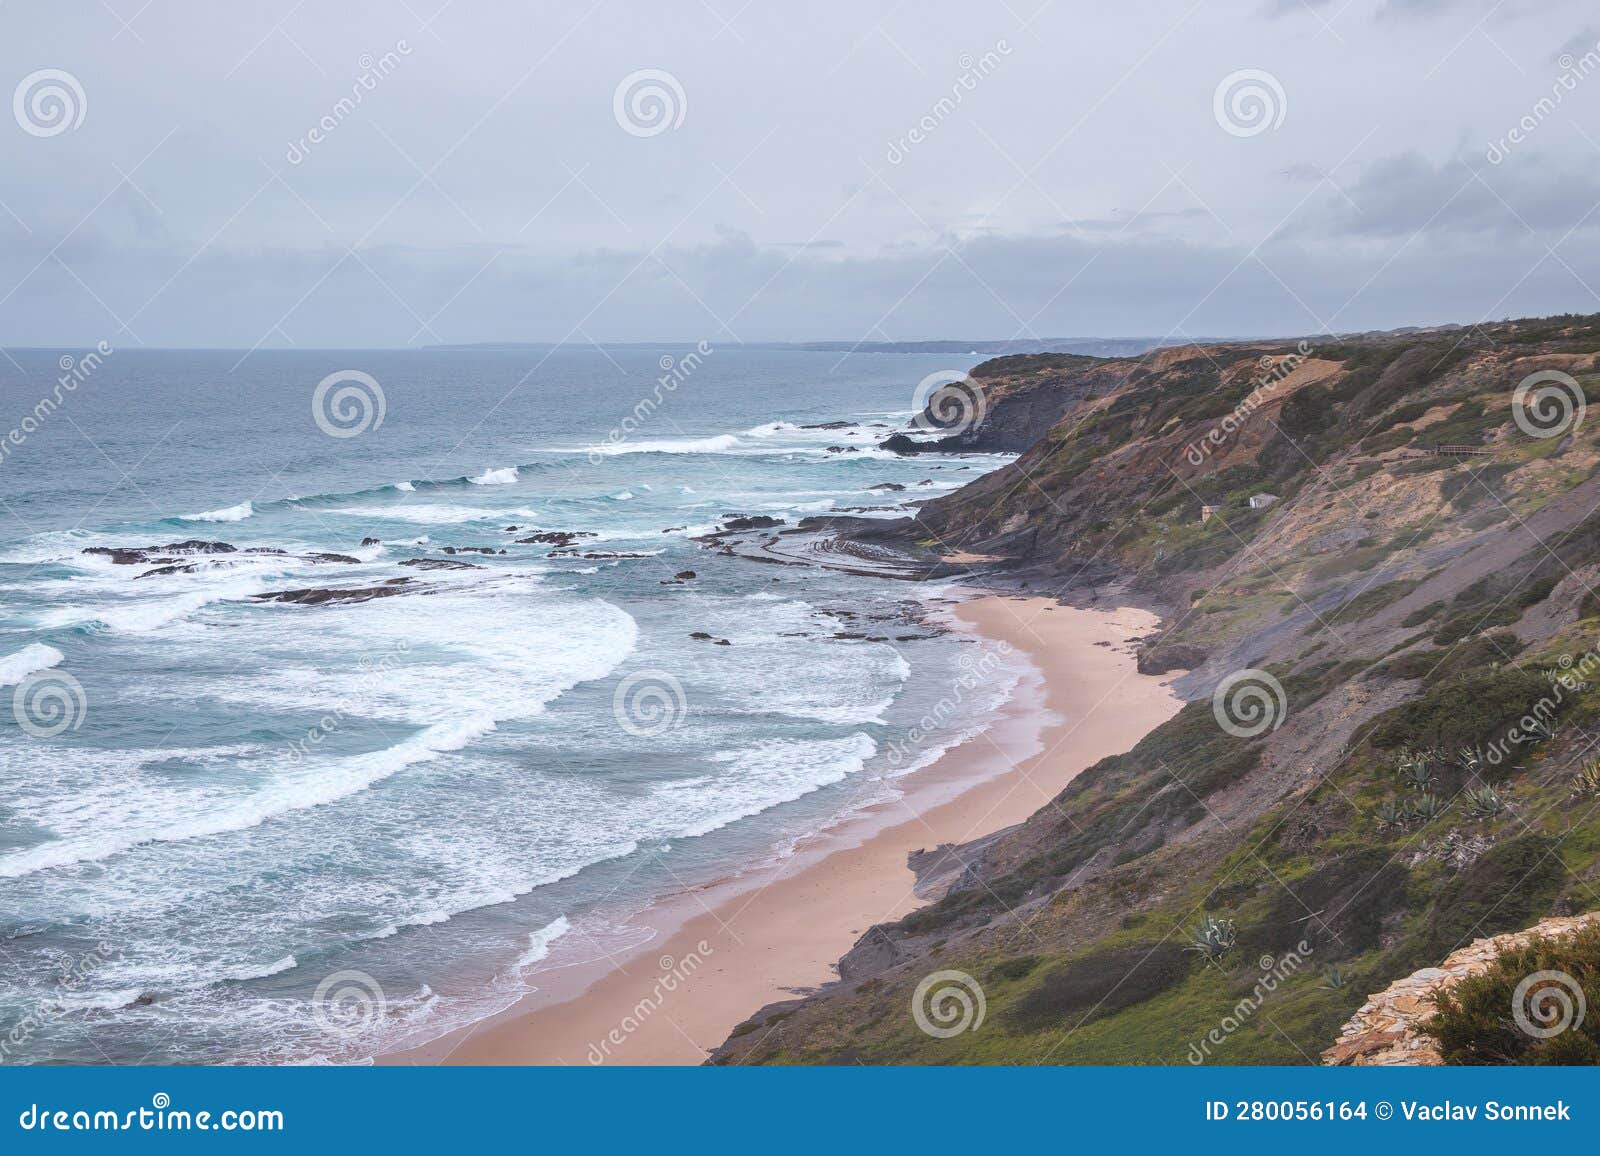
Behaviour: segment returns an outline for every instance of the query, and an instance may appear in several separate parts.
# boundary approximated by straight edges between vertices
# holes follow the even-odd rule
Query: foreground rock
[[[109,557],[113,564],[120,565],[146,564],[156,562],[170,563],[173,556],[180,556],[200,554],[226,554],[238,552],[238,548],[226,542],[192,539],[160,546],[136,547],[90,547],[83,550],[83,554]]]
[[[411,578],[402,577],[388,580],[381,584],[372,586],[339,588],[315,587],[269,592],[252,596],[254,601],[288,603],[313,606],[355,604],[381,598],[411,593],[428,593],[427,588],[416,586]]]
[[[1423,968],[1397,981],[1373,996],[1341,1030],[1341,1041],[1321,1053],[1324,1066],[1440,1066],[1443,1062],[1434,1039],[1420,1031],[1420,1024],[1434,1015],[1433,995],[1470,976],[1484,973],[1503,952],[1525,945],[1536,938],[1562,938],[1600,921],[1600,911],[1575,917],[1546,919],[1528,930],[1479,939],[1449,955],[1440,967]]]

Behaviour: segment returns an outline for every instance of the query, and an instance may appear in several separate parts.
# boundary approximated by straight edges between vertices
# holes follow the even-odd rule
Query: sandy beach
[[[872,924],[897,918],[921,905],[906,857],[915,850],[968,841],[1022,821],[1056,795],[1074,776],[1106,755],[1125,751],[1182,706],[1166,685],[1174,676],[1138,675],[1129,640],[1155,629],[1156,616],[1140,609],[1084,610],[1061,606],[1048,599],[983,594],[953,608],[959,625],[990,645],[1000,641],[1027,654],[1041,677],[1023,685],[991,731],[945,752],[936,762],[902,780],[903,798],[865,810],[818,835],[774,866],[670,898],[636,917],[656,934],[633,954],[539,974],[540,990],[499,1016],[454,1033],[421,1048],[380,1058],[384,1064],[697,1064],[739,1024],[764,1004],[790,998],[835,979],[834,964]]]

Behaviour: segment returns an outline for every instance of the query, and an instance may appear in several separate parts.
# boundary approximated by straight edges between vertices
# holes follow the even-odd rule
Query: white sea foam
[[[117,601],[59,606],[40,615],[38,624],[52,628],[72,627],[97,623],[114,632],[145,633],[157,630],[183,619],[216,602],[246,598],[265,591],[266,584],[262,575],[233,575],[226,580],[207,582],[175,594],[167,593],[153,597],[124,596]]]
[[[298,966],[297,958],[292,954],[263,965],[245,965],[220,972],[219,978],[228,980],[241,981],[269,977],[292,969]]]
[[[375,521],[384,520],[426,525],[457,524],[484,521],[497,521],[508,517],[531,518],[538,517],[534,511],[524,509],[508,510],[458,505],[418,502],[413,504],[348,506],[326,510],[324,514]]]
[[[731,433],[701,438],[644,440],[601,444],[585,448],[583,452],[606,456],[613,456],[638,453],[685,454],[720,453],[733,449],[739,445],[739,438]]]
[[[224,785],[131,774],[108,765],[73,789],[73,808],[92,807],[94,822],[79,821],[58,793],[54,810],[25,797],[15,801],[18,813],[62,837],[0,856],[0,877],[18,877],[79,862],[101,859],[148,844],[178,842],[243,831],[287,814],[340,802],[414,765],[430,762],[494,731],[500,721],[530,717],[578,683],[604,677],[629,655],[639,632],[630,615],[593,598],[508,606],[493,586],[431,595],[427,615],[397,604],[404,599],[381,600],[319,612],[316,635],[299,636],[289,653],[297,658],[233,680],[211,676],[201,689],[178,680],[155,688],[157,712],[164,695],[173,709],[199,696],[272,710],[292,735],[334,712],[342,720],[374,720],[423,729],[401,741],[368,753],[329,755],[312,743],[301,753],[283,748],[236,761]],[[285,627],[265,619],[238,626],[213,642],[215,656],[193,652],[202,667],[244,647],[268,654]],[[355,677],[348,667],[332,672],[314,664],[321,654],[398,655],[394,663],[372,668],[382,677]],[[137,769],[162,752],[119,753]],[[481,629],[490,614],[496,629]]]
[[[822,741],[773,739],[714,753],[710,759],[721,768],[713,775],[658,786],[652,796],[665,813],[672,816],[674,837],[697,837],[804,796],[860,771],[877,750],[876,741],[863,733]]]
[[[434,725],[416,736],[377,752],[322,762],[315,771],[277,775],[266,788],[212,810],[181,817],[170,813],[156,816],[147,826],[137,823],[144,814],[135,810],[131,816],[134,822],[103,833],[53,841],[0,857],[0,878],[17,878],[43,870],[88,861],[97,861],[145,844],[183,841],[245,830],[282,814],[332,803],[365,789],[411,765],[459,748],[494,729],[494,719],[483,715],[456,723]]]
[[[516,466],[496,469],[487,469],[483,474],[467,479],[472,483],[478,485],[506,485],[518,482],[519,476]]]
[[[64,660],[62,652],[51,646],[33,643],[12,654],[0,657],[0,686],[7,686],[19,683],[33,673],[56,666]]]
[[[542,961],[548,957],[553,943],[570,930],[571,925],[565,916],[561,916],[545,926],[529,934],[527,948],[514,964],[515,970],[521,971]]]
[[[182,515],[179,520],[188,521],[229,523],[242,521],[254,515],[253,504],[248,500],[236,505],[189,515]]]
[[[51,1001],[67,1011],[115,1011],[132,1006],[144,993],[142,989],[130,989],[102,990],[85,992],[61,991],[51,997]]]

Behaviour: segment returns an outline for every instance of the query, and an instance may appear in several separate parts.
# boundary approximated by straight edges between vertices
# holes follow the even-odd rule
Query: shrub
[[[1436,961],[1475,938],[1523,928],[1548,909],[1565,882],[1567,873],[1554,840],[1539,834],[1527,834],[1498,844],[1446,883],[1438,892],[1425,923],[1423,955]]]
[[[1372,745],[1384,751],[1405,745],[1455,751],[1465,748],[1475,749],[1491,741],[1503,738],[1510,728],[1538,708],[1547,714],[1553,707],[1539,704],[1550,695],[1547,681],[1535,672],[1503,667],[1497,670],[1462,675],[1432,686],[1424,696],[1383,713],[1375,722],[1369,734]]]
[[[1024,978],[1035,970],[1041,961],[1041,957],[1037,955],[1023,955],[1004,960],[991,967],[988,972],[988,978],[995,981],[1006,981]]]
[[[1150,998],[1184,980],[1191,967],[1182,946],[1171,942],[1141,942],[1089,954],[1052,969],[1008,1011],[1007,1019],[1020,1030],[1030,1032],[1053,1027],[1069,1027],[1091,1018],[1107,1015]]]
[[[1600,1015],[1593,1014],[1600,1006],[1600,925],[1593,925],[1561,939],[1540,939],[1501,954],[1485,973],[1467,978],[1435,996],[1438,1015],[1420,1026],[1438,1042],[1444,1062],[1453,1065],[1600,1065]],[[1520,986],[1537,972],[1560,973],[1560,977],[1536,983],[1518,996]],[[1576,1003],[1580,989],[1589,1013],[1576,1023]],[[1523,1020],[1536,1031],[1526,1031],[1512,1011],[1519,1002]],[[1564,1028],[1544,1039],[1540,1036],[1565,1024]]]

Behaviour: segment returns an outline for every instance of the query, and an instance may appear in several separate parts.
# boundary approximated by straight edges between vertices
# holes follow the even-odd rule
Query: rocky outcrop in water
[[[417,587],[411,578],[400,577],[387,580],[377,585],[339,588],[315,587],[268,592],[252,596],[254,601],[287,603],[308,606],[321,606],[353,604],[405,594],[429,592],[427,587]]]

